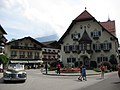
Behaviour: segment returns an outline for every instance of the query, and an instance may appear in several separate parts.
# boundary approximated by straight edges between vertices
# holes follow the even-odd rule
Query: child
[[[82,65],[80,68],[80,77],[79,75],[78,80],[81,80],[82,82]]]

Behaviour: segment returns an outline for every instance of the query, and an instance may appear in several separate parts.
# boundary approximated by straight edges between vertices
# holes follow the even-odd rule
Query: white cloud
[[[72,21],[75,18],[83,11],[86,6],[88,11],[89,12],[99,21],[107,21],[108,17],[108,14],[111,19],[112,20],[116,20],[116,23],[117,33],[120,33],[118,30],[120,27],[118,26],[120,23],[119,17],[120,13],[118,12],[119,4],[120,1],[116,0],[97,0],[99,1],[93,0],[33,0],[0,0],[0,8],[1,13],[0,14],[0,24],[2,24],[6,27],[8,28],[12,28],[15,30],[20,30],[25,33],[24,35],[29,35],[35,37],[49,35],[57,33],[60,36],[62,36],[64,32],[65,32]],[[9,33],[8,31],[8,35],[9,37]],[[11,37],[14,35],[10,36]],[[22,35],[24,34],[20,34]]]

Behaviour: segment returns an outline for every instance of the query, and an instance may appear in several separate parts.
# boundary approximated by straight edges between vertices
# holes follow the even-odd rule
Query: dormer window
[[[101,35],[101,31],[99,31],[95,29],[92,33],[91,31],[91,37],[93,37],[93,39],[99,39],[99,38]]]
[[[76,33],[76,32],[73,34],[71,34],[71,38],[74,40],[78,40],[80,37],[80,33]]]
[[[83,27],[84,26],[80,25],[80,29],[83,29]]]
[[[86,26],[89,28],[92,26],[89,24]]]

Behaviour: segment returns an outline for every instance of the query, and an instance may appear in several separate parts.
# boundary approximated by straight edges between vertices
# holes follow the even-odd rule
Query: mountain
[[[38,41],[41,42],[52,41],[56,40],[56,41],[60,38],[55,34],[52,35],[41,37],[34,38]]]

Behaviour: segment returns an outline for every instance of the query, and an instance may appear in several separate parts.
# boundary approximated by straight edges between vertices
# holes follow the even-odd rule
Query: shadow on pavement
[[[4,83],[3,78],[4,77],[0,78],[0,84],[20,84],[25,82],[22,81],[13,81],[5,82]]]
[[[5,83],[3,82],[3,78],[4,77],[0,78],[0,84],[1,84]]]
[[[113,82],[113,84],[120,84],[120,81],[116,82]]]

